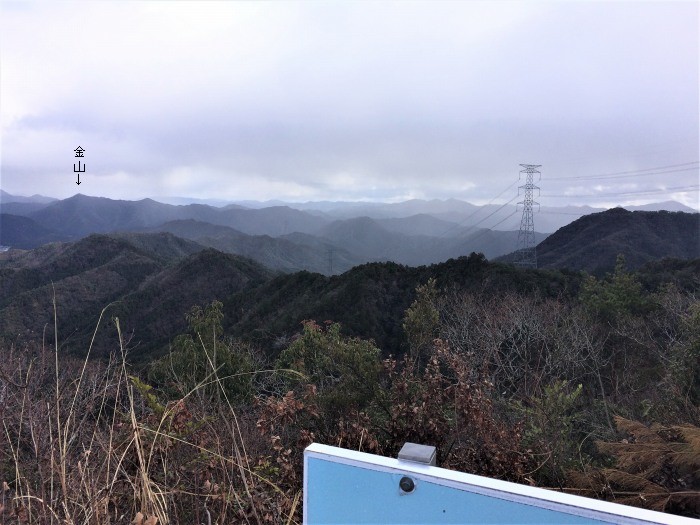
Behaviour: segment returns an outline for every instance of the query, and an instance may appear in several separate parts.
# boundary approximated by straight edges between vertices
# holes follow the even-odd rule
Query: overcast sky
[[[636,204],[673,199],[697,208],[699,176],[699,11],[697,2],[339,2],[187,2],[183,1],[17,2],[0,0],[0,106],[2,133],[0,188],[16,195],[42,194],[62,198],[78,193],[124,199],[173,196],[235,200],[251,199],[400,201],[412,198],[457,198],[480,204],[515,199],[520,163],[542,164],[539,203],[546,206]],[[86,150],[80,187],[76,185],[74,149],[80,145]]]

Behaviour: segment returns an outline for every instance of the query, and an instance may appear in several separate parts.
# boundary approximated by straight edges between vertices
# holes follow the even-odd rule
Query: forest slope
[[[537,246],[538,265],[543,268],[568,268],[574,270],[583,270],[599,275],[614,269],[617,254],[623,254],[630,269],[635,269],[650,261],[666,258],[691,259],[700,257],[700,213],[630,211],[616,208],[610,210],[585,216],[558,230]]]
[[[232,335],[257,342],[265,351],[274,353],[281,342],[297,334],[303,320],[340,322],[348,334],[374,339],[387,354],[402,351],[402,314],[413,300],[415,287],[433,278],[440,288],[496,294],[506,291],[545,297],[577,295],[582,277],[579,273],[549,269],[522,271],[502,263],[490,263],[479,253],[428,266],[411,267],[393,263],[368,263],[331,277],[305,271],[288,274],[276,274],[251,260],[210,249],[167,233],[151,234],[127,234],[94,235],[72,244],[48,245],[34,251],[0,257],[0,335],[13,338],[31,331],[38,333],[52,323],[52,296],[55,287],[61,328],[71,333],[77,350],[88,340],[101,308],[114,301],[108,316],[118,315],[136,346],[135,353],[141,359],[166,348],[172,337],[185,327],[185,316],[191,306],[207,304],[216,298],[224,303],[226,329]],[[698,216],[670,213],[652,215],[677,225],[675,230],[661,228],[667,246],[663,255],[694,253],[687,231]],[[660,265],[657,278],[652,270],[645,281],[655,288],[661,280],[672,280],[680,272],[688,283],[697,277],[697,265],[672,265],[668,262]],[[590,245],[597,238],[606,238],[621,230],[616,221],[594,220],[590,228],[582,228]],[[646,218],[647,212],[608,212],[626,222],[628,216]],[[562,242],[560,250],[583,244]],[[103,349],[112,343],[97,339]],[[611,249],[617,256],[619,245],[613,244]]]
[[[0,336],[13,341],[36,339],[45,330],[50,340],[53,336],[53,300],[55,295],[60,337],[66,340],[67,347],[79,353],[86,352],[101,309],[113,302],[104,321],[119,315],[125,330],[143,342],[141,350],[153,348],[153,343],[163,345],[186,324],[184,316],[192,304],[208,302],[225,297],[254,280],[267,279],[272,274],[251,261],[209,249],[166,233],[146,234],[93,235],[72,244],[39,249],[40,257],[17,257],[12,265],[0,266]],[[95,343],[97,351],[107,351],[114,343],[113,334],[105,340],[99,333]]]
[[[14,247],[22,249],[30,249],[52,242],[70,240],[70,236],[56,232],[39,224],[30,218],[3,212],[0,216],[0,245]]]

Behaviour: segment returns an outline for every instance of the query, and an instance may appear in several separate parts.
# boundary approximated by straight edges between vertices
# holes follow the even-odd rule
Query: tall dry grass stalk
[[[264,447],[254,427],[252,412],[242,414],[229,398],[215,365],[215,356],[207,353],[212,372],[199,384],[177,401],[164,404],[130,371],[127,350],[118,318],[113,319],[120,346],[105,363],[89,359],[95,339],[109,306],[102,310],[84,359],[79,360],[60,351],[57,308],[54,297],[54,330],[53,347],[0,348],[0,414],[2,421],[0,445],[0,523],[43,523],[55,525],[110,524],[162,525],[177,523],[298,523],[299,493],[289,495],[259,467],[258,454]],[[201,401],[207,397],[192,395],[215,384],[221,401]],[[252,457],[247,448],[256,449]]]

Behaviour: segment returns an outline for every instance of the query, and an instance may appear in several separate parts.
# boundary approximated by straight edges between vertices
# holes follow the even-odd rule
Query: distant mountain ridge
[[[390,261],[413,266],[432,264],[475,252],[483,253],[490,259],[512,252],[517,243],[520,218],[515,207],[500,205],[476,206],[460,200],[411,200],[400,203],[305,203],[301,204],[270,202],[260,206],[247,202],[248,208],[236,203],[220,207],[196,203],[176,205],[145,199],[134,201],[109,199],[78,194],[67,199],[49,202],[10,202],[2,205],[2,216],[7,218],[0,223],[0,244],[29,250],[47,242],[76,240],[95,233],[167,231],[208,247],[251,258],[273,270],[289,272],[304,270],[328,274],[339,274],[356,265],[368,262]],[[548,236],[543,232],[557,225],[564,225],[598,211],[592,207],[543,208],[535,217],[536,239],[538,243]],[[670,208],[688,209],[679,203],[669,202],[657,205]]]
[[[289,272],[304,270],[330,274],[341,273],[362,262],[347,251],[310,235],[298,233],[279,237],[272,237],[268,235],[248,235],[232,228],[188,219],[186,220],[171,221],[150,229],[150,231],[166,231],[183,238],[190,239],[202,245],[214,248],[223,252],[239,255],[256,261],[273,270]],[[318,242],[306,242],[307,237]],[[299,236],[303,237],[304,241],[298,242]]]
[[[292,337],[304,319],[340,321],[348,334],[374,338],[382,348],[392,352],[402,350],[402,315],[415,296],[415,287],[434,277],[441,288],[460,287],[487,294],[507,290],[556,298],[561,294],[575,294],[583,277],[578,272],[521,271],[508,264],[489,263],[483,255],[474,253],[436,264],[415,266],[384,262],[357,265],[342,274],[330,276],[304,271],[289,273],[274,272],[250,259],[225,253],[166,232],[144,233],[125,232],[93,235],[74,242],[48,244],[34,250],[0,253],[0,337],[18,341],[52,336],[54,292],[56,297],[60,336],[66,351],[83,351],[88,347],[102,308],[109,306],[103,324],[118,316],[133,359],[144,361],[165,350],[174,336],[186,330],[185,315],[193,305],[223,300],[227,333],[256,341],[272,352],[277,340]],[[585,217],[540,243],[542,268],[553,268],[589,258],[599,272],[622,251],[633,268],[639,263],[633,255],[642,253],[656,261],[644,278],[645,282],[670,281],[677,274],[692,283],[700,271],[697,240],[699,214],[660,212],[630,212],[619,209]],[[221,242],[257,242],[253,237],[217,225],[200,225],[193,221],[175,221],[167,227],[194,234],[202,232]],[[119,347],[112,328],[99,330],[93,352],[102,356]],[[277,239],[266,236],[267,242],[284,241],[312,247],[323,242],[320,237],[297,233]],[[360,227],[356,232],[377,230],[377,221],[367,218],[355,222],[339,221],[338,228]],[[619,250],[624,241],[638,251]],[[476,235],[491,235],[500,233],[487,230]],[[675,260],[657,260],[668,256],[681,257]]]
[[[288,207],[277,207],[258,210],[235,207],[222,209],[200,204],[178,205],[165,204],[149,199],[143,199],[138,201],[114,200],[101,197],[92,197],[78,194],[67,199],[54,202],[38,210],[29,212],[27,216],[41,225],[54,229],[63,234],[80,237],[94,233],[106,233],[114,231],[129,231],[156,226],[169,221],[191,219],[235,228],[252,235],[270,233],[277,235],[298,231],[311,233],[319,228],[319,218]]]
[[[13,195],[1,189],[0,190],[0,204],[13,203],[34,203],[47,204],[51,202],[57,201],[58,199],[37,194],[28,197],[24,196]]]
[[[629,211],[664,211],[675,212],[696,213],[700,212],[700,210],[693,209],[676,201],[664,201],[664,202],[635,206],[623,206],[623,208]]]
[[[21,248],[33,248],[47,241],[75,240],[94,233],[168,231],[210,247],[251,258],[274,270],[291,271],[305,270],[331,274],[341,273],[355,265],[373,261],[390,261],[412,265],[430,264],[476,251],[494,257],[510,251],[515,242],[515,233],[505,231],[490,232],[481,228],[444,220],[425,214],[394,218],[374,219],[367,217],[337,219],[284,206],[274,206],[260,209],[246,208],[236,205],[219,208],[200,204],[174,205],[160,203],[150,199],[135,201],[115,200],[78,194],[70,198],[44,205],[39,209],[28,209],[21,220],[6,221],[11,226],[3,236],[13,240],[9,245]],[[20,222],[25,222],[23,229],[37,231],[36,235],[26,235],[18,242]],[[399,207],[405,211],[423,205],[419,202],[410,201]],[[451,207],[473,206],[455,201],[450,203]]]

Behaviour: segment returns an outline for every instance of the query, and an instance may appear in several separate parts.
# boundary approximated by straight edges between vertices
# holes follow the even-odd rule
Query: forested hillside
[[[24,217],[7,213],[0,213],[0,245],[5,246],[10,246],[23,249],[29,249],[52,242],[70,240],[70,236],[56,232],[37,223],[31,219]]]
[[[661,259],[631,271],[620,253],[612,270],[599,276],[559,269],[522,270],[475,253],[438,264],[413,267],[389,262],[367,263],[334,277],[310,272],[276,273],[251,260],[212,249],[167,233],[117,233],[0,254],[0,385],[4,390],[0,410],[6,430],[0,434],[0,476],[9,480],[4,492],[12,498],[38,498],[42,487],[56,487],[42,498],[46,505],[0,508],[3,521],[21,515],[40,523],[54,513],[86,520],[142,504],[142,520],[175,515],[178,522],[201,522],[208,515],[223,523],[260,517],[261,524],[300,520],[301,462],[304,446],[314,441],[394,456],[405,441],[436,445],[440,466],[690,516],[700,516],[700,428],[700,259]],[[126,482],[136,471],[150,493]]]
[[[585,216],[560,229],[537,246],[538,266],[545,268],[568,268],[574,270],[585,270],[600,275],[614,268],[616,256],[622,252],[631,268],[638,268],[650,261],[664,258],[693,259],[700,257],[700,213],[628,211],[621,208]]]
[[[263,344],[267,353],[274,352],[273,341],[291,337],[306,319],[331,319],[342,323],[350,334],[373,338],[391,354],[401,351],[401,313],[409,306],[414,288],[431,277],[447,286],[496,292],[509,289],[546,296],[573,293],[577,290],[580,276],[555,272],[517,272],[508,265],[488,263],[482,255],[474,254],[432,266],[411,267],[389,263],[375,263],[358,266],[339,276],[328,277],[317,273],[303,272],[276,275],[250,260],[222,253],[168,234],[113,234],[92,236],[67,246],[56,246],[53,256],[33,259],[25,255],[14,263],[0,264],[0,335],[19,341],[42,332],[48,325],[51,334],[54,291],[61,325],[71,326],[71,336],[64,348],[80,353],[91,338],[101,307],[110,304],[107,316],[118,315],[138,346],[132,354],[136,360],[148,359],[151,352],[163,352],[173,336],[184,328],[184,317],[191,305],[220,300],[225,304],[227,329],[233,334]],[[97,353],[105,353],[115,342],[100,330],[94,342]]]
[[[38,521],[66,497],[66,511],[77,517],[143,502],[142,518],[176,516],[179,522],[197,522],[205,515],[227,523],[259,514],[261,524],[300,519],[301,462],[304,446],[315,441],[394,457],[405,441],[434,444],[443,467],[696,517],[700,516],[700,448],[700,343],[700,261],[664,261],[634,274],[628,271],[623,257],[619,257],[615,271],[600,279],[556,270],[520,270],[473,255],[431,267],[411,268],[389,263],[367,264],[334,278],[306,272],[274,276],[252,262],[206,248],[186,256],[172,236],[160,236],[157,250],[147,249],[149,236],[138,237],[136,242],[94,235],[47,259],[54,262],[21,272],[2,270],[3,320],[44,315],[47,337],[34,333],[20,339],[6,332],[0,371],[6,394],[0,409],[7,432],[0,435],[0,476],[10,480],[4,491],[13,498],[37,494],[36,486],[56,486],[46,505],[0,510],[8,518],[19,512]],[[122,295],[103,321],[101,349],[83,365],[68,353],[85,353],[91,342],[65,313],[78,299],[85,304],[78,311],[94,324],[109,295]],[[56,288],[59,350],[53,351],[51,296]],[[126,482],[129,472],[139,472],[152,491],[145,494]],[[90,491],[107,491],[114,503],[97,504]],[[49,459],[57,438],[64,448],[57,462]],[[22,283],[37,285],[28,296],[20,291]],[[78,281],[91,293],[80,297]],[[69,466],[83,464],[80,476]],[[170,494],[160,500],[155,491]]]
[[[442,286],[496,293],[510,289],[543,297],[576,295],[583,277],[577,273],[556,271],[518,272],[506,263],[489,264],[483,256],[474,254],[431,266],[408,266],[392,263],[376,263],[357,266],[342,274],[331,277],[309,272],[290,272],[296,250],[285,245],[285,238],[248,242],[251,237],[221,225],[203,226],[195,221],[175,221],[166,228],[188,237],[206,232],[196,243],[168,234],[143,234],[123,233],[89,237],[72,244],[57,244],[24,253],[11,251],[0,257],[0,329],[7,338],[42,332],[52,318],[51,306],[55,289],[60,320],[72,326],[69,347],[79,351],[92,336],[97,306],[111,304],[108,315],[119,315],[139,345],[134,357],[165,350],[170,338],[184,326],[184,315],[190,305],[222,300],[226,313],[225,327],[233,334],[262,344],[270,354],[273,341],[291,337],[305,319],[340,321],[347,333],[374,339],[388,354],[401,351],[401,313],[409,306],[414,288],[432,277]],[[538,248],[541,262],[559,253],[560,260],[570,260],[599,275],[614,267],[615,249],[625,254],[630,245],[647,247],[646,259],[673,253],[687,255],[697,250],[692,239],[697,214],[613,211],[578,220],[554,234]],[[210,250],[200,255],[204,243],[248,254],[256,249],[258,259],[267,257],[265,249],[276,254],[286,250],[288,265],[285,274],[275,274],[252,261]],[[660,280],[675,280],[682,270],[678,268],[654,278],[658,272],[645,272],[652,287],[657,288]],[[575,256],[576,250],[588,250],[600,243],[591,264]],[[99,334],[94,347],[105,351],[114,341]],[[326,246],[317,266],[328,265]],[[309,241],[296,236],[295,248]],[[596,262],[613,258],[612,267]],[[611,238],[627,239],[627,244],[612,242]],[[334,257],[342,260],[342,252]]]
[[[114,315],[121,315],[127,328],[142,341],[141,351],[146,352],[163,347],[174,333],[185,326],[184,314],[192,304],[224,298],[251,282],[266,278],[271,274],[251,261],[212,250],[205,250],[202,246],[168,234],[120,234],[111,236],[93,235],[71,245],[56,247],[51,254],[45,254],[37,261],[26,256],[17,264],[0,266],[0,335],[11,341],[25,341],[35,339],[43,333],[48,337],[53,337],[54,299],[58,322],[66,331],[65,351],[84,353],[93,336],[102,308],[108,306],[105,321]],[[115,343],[114,335],[103,330],[98,332],[94,344],[97,353],[107,354]]]
[[[248,235],[227,226],[217,225],[191,220],[169,221],[149,231],[165,231],[181,237],[193,240],[200,244],[211,247],[223,252],[235,254],[252,259],[272,270],[284,271],[288,273],[303,270],[313,271],[319,273],[341,273],[360,263],[360,259],[347,251],[317,237],[306,234],[298,233],[277,237],[266,235]]]

